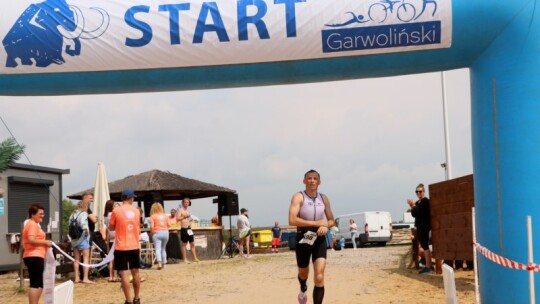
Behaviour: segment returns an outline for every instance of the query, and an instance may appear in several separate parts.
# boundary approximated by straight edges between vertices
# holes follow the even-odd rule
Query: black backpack
[[[70,218],[69,228],[68,230],[68,234],[72,240],[76,240],[80,238],[83,232],[83,231],[79,226],[77,220],[79,216],[82,212],[78,212],[80,213],[74,218]]]

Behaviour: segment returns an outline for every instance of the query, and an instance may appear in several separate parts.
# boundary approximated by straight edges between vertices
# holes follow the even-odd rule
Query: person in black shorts
[[[433,272],[432,266],[431,255],[429,247],[429,234],[431,229],[430,220],[430,203],[429,199],[425,195],[425,189],[424,185],[420,183],[416,188],[415,192],[418,198],[418,199],[415,203],[412,199],[408,199],[407,202],[411,209],[411,214],[415,219],[415,225],[417,229],[417,235],[419,243],[424,252],[426,262],[425,267],[420,270],[419,273],[424,274]]]
[[[121,194],[121,198],[124,203],[119,207],[113,209],[108,227],[112,231],[116,231],[115,236],[114,267],[120,273],[122,285],[121,285],[125,298],[125,304],[140,304],[140,280],[139,269],[141,268],[140,261],[140,251],[139,238],[140,232],[139,223],[140,211],[132,205],[136,196],[133,190],[129,189],[124,189]],[[132,298],[129,284],[130,282],[129,274],[131,274],[133,281],[134,297]]]
[[[309,271],[310,257],[313,264],[314,278],[313,303],[318,304],[323,303],[324,293],[324,274],[326,263],[326,253],[327,249],[326,240],[326,235],[329,228],[335,225],[334,218],[327,195],[318,192],[318,187],[321,182],[319,173],[313,169],[304,174],[305,190],[294,194],[291,200],[289,212],[289,224],[297,227],[297,231],[295,248],[298,271],[298,280],[300,284],[300,291],[297,298],[299,304],[307,304],[307,282]]]
[[[177,212],[177,218],[180,223],[181,227],[180,238],[182,243],[181,250],[184,261],[187,264],[191,264],[187,258],[187,244],[189,241],[190,247],[190,251],[194,262],[201,262],[197,257],[194,241],[194,234],[191,228],[191,224],[193,220],[191,212],[188,211],[188,209],[191,204],[190,198],[184,198],[182,202],[182,206]]]

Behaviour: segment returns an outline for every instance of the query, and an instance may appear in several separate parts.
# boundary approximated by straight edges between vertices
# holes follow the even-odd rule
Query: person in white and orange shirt
[[[28,270],[30,281],[30,286],[28,294],[29,302],[31,304],[38,304],[40,298],[43,290],[43,275],[45,267],[46,249],[52,245],[52,241],[46,239],[46,235],[39,225],[42,221],[45,214],[45,208],[39,204],[34,204],[29,208],[28,213],[29,219],[23,230],[22,236],[22,240],[24,248],[23,259]]]
[[[140,231],[139,224],[140,212],[137,208],[133,207],[133,203],[136,196],[133,190],[127,189],[121,192],[121,198],[123,203],[120,207],[113,209],[110,220],[109,229],[116,232],[115,237],[114,268],[120,273],[125,300],[125,304],[140,304],[140,278],[139,274],[140,264],[140,252],[139,237]],[[128,270],[130,270],[133,278],[134,298],[132,299],[129,285],[130,281]]]
[[[150,214],[151,214],[150,221],[152,236],[154,244],[154,248],[156,253],[156,257],[158,264],[158,270],[161,270],[167,262],[166,248],[169,238],[169,231],[168,233],[169,225],[168,216],[164,212],[162,205],[158,202],[152,203]]]

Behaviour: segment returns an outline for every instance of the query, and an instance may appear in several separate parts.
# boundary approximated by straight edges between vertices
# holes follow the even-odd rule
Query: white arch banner
[[[258,0],[216,1],[186,0],[182,1],[144,0],[47,0],[43,1],[17,0],[3,7],[0,31],[3,46],[0,52],[0,74],[103,71],[184,67],[285,61],[408,51],[451,47],[452,31],[451,0],[332,0]]]

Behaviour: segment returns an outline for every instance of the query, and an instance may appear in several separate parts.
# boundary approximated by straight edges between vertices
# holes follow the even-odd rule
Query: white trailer
[[[392,221],[390,212],[384,211],[370,211],[366,212],[362,212],[343,215],[336,217],[336,226],[340,229],[336,237],[338,240],[343,236],[346,244],[352,244],[351,239],[351,234],[349,229],[350,219],[352,218],[356,223],[358,228],[357,245],[362,246],[369,243],[384,246],[392,239]]]

